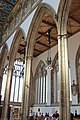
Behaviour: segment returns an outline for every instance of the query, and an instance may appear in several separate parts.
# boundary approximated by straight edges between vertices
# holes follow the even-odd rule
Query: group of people
[[[59,120],[59,116],[58,111],[55,111],[54,115],[53,113],[51,117],[49,114],[50,113],[45,113],[45,115],[42,114],[44,113],[39,113],[39,116],[37,112],[35,115],[36,116],[30,116],[30,120],[34,119],[35,120],[39,120],[37,119],[44,120]]]
[[[42,114],[44,113],[39,113],[39,116],[37,112],[34,116],[30,117],[30,120],[59,120],[59,114],[57,110],[50,116],[49,113],[45,113],[45,115]],[[71,119],[69,120],[73,120],[74,116],[75,115],[71,113]]]

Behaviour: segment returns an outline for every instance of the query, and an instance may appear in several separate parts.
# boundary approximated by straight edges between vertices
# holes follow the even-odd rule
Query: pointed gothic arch
[[[3,70],[7,57],[8,52],[8,48],[7,43],[5,43],[1,51],[0,59],[0,76],[2,75],[1,72],[2,74]]]
[[[55,56],[52,64],[53,70],[51,72],[51,79],[52,77],[51,82],[51,90],[52,90],[51,92],[52,96],[51,94],[52,97],[51,102],[54,103],[59,103],[59,84],[60,86],[59,81],[59,65],[58,52],[57,52]],[[70,101],[72,101],[71,87],[71,73],[70,64],[68,60],[69,65],[68,65],[69,79],[70,95]]]
[[[41,59],[38,64],[35,72],[35,77],[37,72],[41,66],[41,63],[44,67],[45,65],[45,64]]]
[[[47,76],[47,72],[45,68],[45,63],[41,60],[40,60],[37,66],[34,78],[34,82],[36,87],[35,88],[35,93],[34,91],[35,95],[35,103],[39,103],[37,104],[43,103],[47,103],[47,97],[46,99],[47,93],[47,86],[46,88],[47,84],[46,82],[47,82],[46,78]]]
[[[1,93],[2,83],[3,71],[4,69],[2,68],[4,68],[7,57],[8,52],[8,48],[7,44],[4,44],[4,45],[1,51],[0,58],[0,95]]]
[[[50,13],[53,19],[57,26],[57,22],[55,18],[56,13],[54,9],[49,5],[45,3],[41,3],[37,9],[32,20],[28,33],[27,39],[27,43],[26,56],[33,56],[33,50],[36,37],[35,36],[37,35],[38,29],[42,21],[42,19],[44,15],[46,10],[48,10]]]
[[[22,37],[26,38],[25,37],[25,35],[23,29],[19,27],[17,31],[16,32],[11,45],[9,55],[9,63],[11,68],[13,64],[15,59],[16,55],[17,52],[19,47],[19,43]],[[24,40],[25,40],[25,39],[24,38]]]
[[[16,33],[12,42],[10,49],[9,55],[9,59],[8,70],[7,76],[6,80],[7,78],[6,82],[6,86],[5,90],[6,90],[5,94],[3,107],[4,109],[2,111],[2,119],[6,119],[7,118],[7,114],[8,112],[10,99],[11,85],[12,81],[13,67],[17,52],[19,47],[19,43],[22,37],[23,37],[25,38],[24,34],[21,28],[19,28]],[[5,108],[6,106],[6,110]]]

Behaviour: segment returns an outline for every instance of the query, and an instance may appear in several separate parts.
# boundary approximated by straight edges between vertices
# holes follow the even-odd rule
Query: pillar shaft
[[[58,55],[59,61],[59,76],[60,80],[59,78],[60,82],[60,100],[59,104],[60,108],[60,118],[58,119],[63,120],[70,120],[70,91],[69,88],[70,90],[69,85],[68,68],[68,47],[67,43],[68,45],[68,40],[67,35],[61,35],[63,36],[59,36],[58,39],[58,53],[59,57]]]
[[[2,76],[0,76],[0,94],[1,96],[1,92],[2,84]]]
[[[10,94],[11,84],[12,72],[12,68],[9,68],[8,70],[7,81],[6,85],[5,94],[3,106],[2,115],[1,119],[3,120],[7,120],[8,111],[10,98]]]
[[[25,59],[25,63],[24,76],[24,81],[23,85],[24,83],[23,88],[23,94],[22,107],[22,115],[21,120],[27,120],[28,119],[29,109],[30,105],[29,107],[30,103],[29,104],[30,93],[30,86],[31,74],[32,62],[32,58],[30,55],[29,57]]]
[[[51,105],[51,70],[47,70],[48,80],[47,86],[48,84],[47,89],[47,105]]]

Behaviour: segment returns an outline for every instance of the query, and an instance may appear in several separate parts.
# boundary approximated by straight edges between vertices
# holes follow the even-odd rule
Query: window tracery
[[[24,66],[23,61],[17,60],[15,60],[13,69],[12,80],[11,79],[12,83],[11,81],[11,86],[10,101],[13,102],[21,102],[22,100],[22,93],[23,79],[23,72]],[[2,102],[4,99],[5,91],[7,78],[8,70],[8,65],[7,65],[4,70],[3,74],[2,89],[1,93],[2,97]]]
[[[37,98],[36,102],[39,103],[47,103],[47,71],[45,69],[45,64],[41,61],[38,66],[36,70],[35,78],[36,82],[36,98]]]
[[[59,95],[60,97],[59,90],[59,85],[60,85],[59,81],[60,83],[59,78],[59,64],[58,59],[58,55],[57,53],[53,62],[53,69],[51,74],[52,78],[52,103],[58,103],[59,101]],[[72,101],[71,87],[71,70],[69,65],[68,69],[69,73],[69,78],[70,92],[70,101]]]

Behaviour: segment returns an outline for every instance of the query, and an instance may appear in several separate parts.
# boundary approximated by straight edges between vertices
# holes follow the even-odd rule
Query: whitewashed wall
[[[59,114],[59,107],[56,106],[54,109],[54,107],[34,107],[30,109],[32,110],[34,114],[37,112],[39,116],[40,113],[44,113],[42,114],[45,115],[45,113],[49,113],[49,114],[51,117],[53,113],[57,110]],[[38,109],[40,108],[40,112],[38,112]]]
[[[44,113],[49,113],[49,114],[51,117],[53,113],[57,110],[59,114],[59,107],[58,106],[54,106],[50,107],[52,106],[48,107],[50,106],[46,107],[41,107],[38,106],[36,107],[31,108],[31,109],[34,115],[35,114],[36,114],[37,111],[38,115],[40,114],[41,111],[41,114],[42,112],[44,116],[46,114]],[[75,116],[75,111],[76,109],[78,116],[80,113],[80,106],[76,106],[78,105],[74,106],[76,105],[72,106],[71,107],[71,111]],[[38,113],[38,109],[40,108],[40,112],[39,112]]]
[[[71,68],[71,74],[72,80],[76,80],[76,72],[74,71],[76,71],[75,67],[75,63],[76,55],[78,48],[80,44],[80,32],[78,32],[78,33],[70,38],[68,42],[70,43],[68,44],[69,50],[69,60]]]
[[[78,33],[68,39],[68,47],[69,59],[71,70],[71,76],[72,80],[76,80],[76,76],[75,69],[76,71],[75,66],[75,60],[77,51],[80,44],[80,32],[78,32]],[[40,60],[43,60],[45,63],[45,61],[47,58],[47,54],[48,52],[47,51],[37,57],[33,59],[33,66],[34,70],[33,71],[33,75],[35,72],[35,70]],[[57,44],[55,47],[51,48],[51,54],[52,59],[53,61],[54,57],[56,54],[58,50]]]
[[[71,81],[76,80],[76,75],[75,62],[77,51],[80,44],[80,32],[78,33],[70,38],[69,37],[68,43],[68,45],[69,59],[71,71]],[[42,61],[43,59],[44,63],[47,57],[47,51],[37,57],[33,59],[33,68],[32,66],[33,70],[33,75],[35,75],[35,72],[38,64],[41,59]],[[77,100],[77,94],[76,96],[72,96],[72,105],[75,105],[71,107],[71,110],[74,114],[75,110],[79,111],[77,112],[80,113],[80,106],[76,106],[78,105]],[[57,46],[53,47],[51,50],[51,55],[53,61],[55,54],[56,56],[57,50],[58,52]],[[52,110],[52,107],[50,111],[48,106],[48,108],[46,107],[47,108],[43,107],[45,108],[41,107],[42,113],[44,108],[45,110],[43,111],[48,111],[49,109],[51,115]],[[35,106],[33,109],[34,113],[36,111],[37,113],[37,109]],[[54,106],[53,108],[56,109]]]
[[[33,76],[35,73],[35,71],[38,64],[41,59],[44,63],[46,63],[48,52],[47,50],[46,52],[45,52],[37,57],[33,59],[33,68],[32,66],[33,70]],[[53,60],[58,50],[57,45],[55,47],[51,48],[51,54],[52,60]]]
[[[76,55],[78,48],[80,44],[80,32],[75,35],[69,38],[68,43],[68,47],[69,59],[71,70],[71,78],[72,80],[76,80],[76,72],[74,71],[76,71],[75,67],[75,63]],[[48,52],[47,51],[37,57],[33,59],[33,76],[35,73],[35,71],[38,64],[40,60],[43,60],[45,62],[47,58]],[[54,58],[58,50],[58,46],[56,45],[55,47],[51,48],[51,55],[53,61],[54,59]]]

